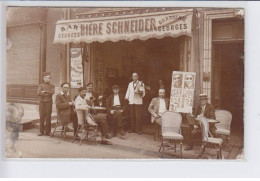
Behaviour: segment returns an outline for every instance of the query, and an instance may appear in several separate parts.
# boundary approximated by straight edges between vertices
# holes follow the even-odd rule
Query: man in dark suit
[[[207,119],[216,119],[215,112],[215,107],[212,105],[208,103],[208,98],[206,94],[200,94],[200,103],[201,105],[196,109],[195,113],[195,117],[202,116],[206,118]],[[199,124],[199,120],[197,119],[195,119],[190,115],[187,116],[188,120],[189,120],[193,121],[195,125],[194,128],[194,129],[191,133],[191,139],[190,139],[188,144],[185,150],[192,150],[193,148],[193,141],[192,141],[194,136],[199,132],[199,129],[197,125]],[[216,129],[215,125],[210,124],[210,126],[209,128],[211,133],[214,134],[214,133]]]
[[[161,88],[160,90],[159,88],[159,97],[153,98],[149,106],[148,110],[151,114],[151,122],[154,123],[154,122],[159,125],[161,126],[162,124],[161,116],[163,112],[169,110],[169,98],[166,98],[165,95],[165,89]]]
[[[126,103],[124,97],[124,95],[119,93],[119,89],[120,89],[118,85],[114,85],[113,87],[112,85],[113,95],[108,96],[106,104],[108,113],[108,118],[113,137],[117,135],[117,129],[119,129],[119,132],[121,136],[125,136],[125,133],[123,127],[123,115],[125,114],[126,108]]]
[[[44,82],[38,86],[37,94],[39,97],[39,103],[40,121],[40,132],[38,135],[38,136],[42,136],[44,133],[44,131],[46,135],[50,135],[51,131],[51,117],[53,100],[52,99],[52,95],[54,94],[55,90],[55,86],[50,83],[50,81],[51,77],[50,72],[44,72],[43,74],[43,78]]]
[[[56,104],[57,110],[59,114],[61,121],[66,123],[73,122],[74,131],[74,135],[78,133],[77,132],[78,125],[76,112],[74,110],[74,101],[71,100],[71,95],[70,97],[69,92],[70,86],[68,82],[65,82],[61,84],[61,91],[56,97]]]

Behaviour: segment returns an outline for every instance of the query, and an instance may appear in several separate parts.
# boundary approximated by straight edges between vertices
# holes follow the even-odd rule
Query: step
[[[56,126],[57,120],[56,119],[52,119],[51,122],[51,128],[54,128]],[[40,122],[38,121],[39,122],[35,123],[33,127],[37,129],[41,128],[40,127]]]
[[[21,123],[20,124],[20,130],[21,132],[26,130],[34,128],[36,124],[39,124],[40,120],[38,119],[30,120],[32,119],[22,119]],[[57,116],[55,115],[51,117],[52,121],[55,121],[56,123]]]

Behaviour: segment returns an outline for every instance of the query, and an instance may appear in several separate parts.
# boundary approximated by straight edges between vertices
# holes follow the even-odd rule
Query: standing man
[[[139,82],[139,76],[136,72],[132,74],[133,81],[129,83],[127,91],[125,97],[125,99],[129,101],[131,117],[131,127],[129,131],[129,133],[136,132],[140,135],[142,134],[142,111],[143,97],[145,96],[145,92],[144,85],[140,80]]]
[[[123,127],[123,122],[122,118],[124,113],[125,113],[126,107],[125,100],[123,94],[120,94],[119,91],[119,86],[117,85],[113,85],[115,86],[112,86],[113,91],[113,95],[111,95],[108,97],[106,105],[107,105],[108,117],[109,123],[110,121],[110,125],[112,132],[112,136],[116,136],[117,132],[117,127],[119,130],[119,132],[121,136],[125,136],[125,133]]]
[[[44,72],[43,74],[43,78],[44,82],[38,86],[37,94],[39,97],[39,104],[40,122],[40,133],[37,135],[40,136],[44,135],[44,131],[46,135],[50,135],[51,133],[51,117],[53,100],[52,99],[52,95],[54,94],[55,90],[55,86],[50,83],[50,81],[51,77],[50,72]]]
[[[161,88],[160,90],[159,88],[159,97],[153,98],[149,106],[148,110],[151,114],[151,122],[154,123],[154,122],[160,126],[162,125],[161,115],[166,111],[169,110],[169,98],[166,98],[165,95],[165,89]]]
[[[56,97],[56,104],[57,110],[59,113],[60,118],[62,122],[66,123],[73,122],[74,132],[74,137],[77,133],[78,124],[77,120],[77,116],[74,110],[74,101],[71,100],[71,97],[69,93],[70,86],[68,82],[65,82],[61,84],[61,91]]]

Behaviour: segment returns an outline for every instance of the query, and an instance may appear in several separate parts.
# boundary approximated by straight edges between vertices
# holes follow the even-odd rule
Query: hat
[[[86,86],[89,86],[94,84],[91,82],[87,83]]]
[[[199,95],[200,99],[207,99],[207,97],[208,99],[207,94],[201,94]]]
[[[117,85],[114,85],[113,84],[112,89],[118,89],[121,88]]]
[[[49,72],[43,72],[42,76],[43,74],[43,78],[45,76],[50,76],[52,74]]]
[[[81,88],[78,88],[78,92],[80,92],[84,90],[85,90],[87,89],[83,87],[79,87]]]

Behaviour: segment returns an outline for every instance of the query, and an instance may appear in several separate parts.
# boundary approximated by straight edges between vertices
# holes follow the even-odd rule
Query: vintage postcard
[[[244,54],[244,23],[245,13],[243,8],[151,7],[102,7],[14,7],[8,6],[6,12],[6,111],[5,154],[6,158],[64,158],[97,159],[207,159],[244,160]]]

